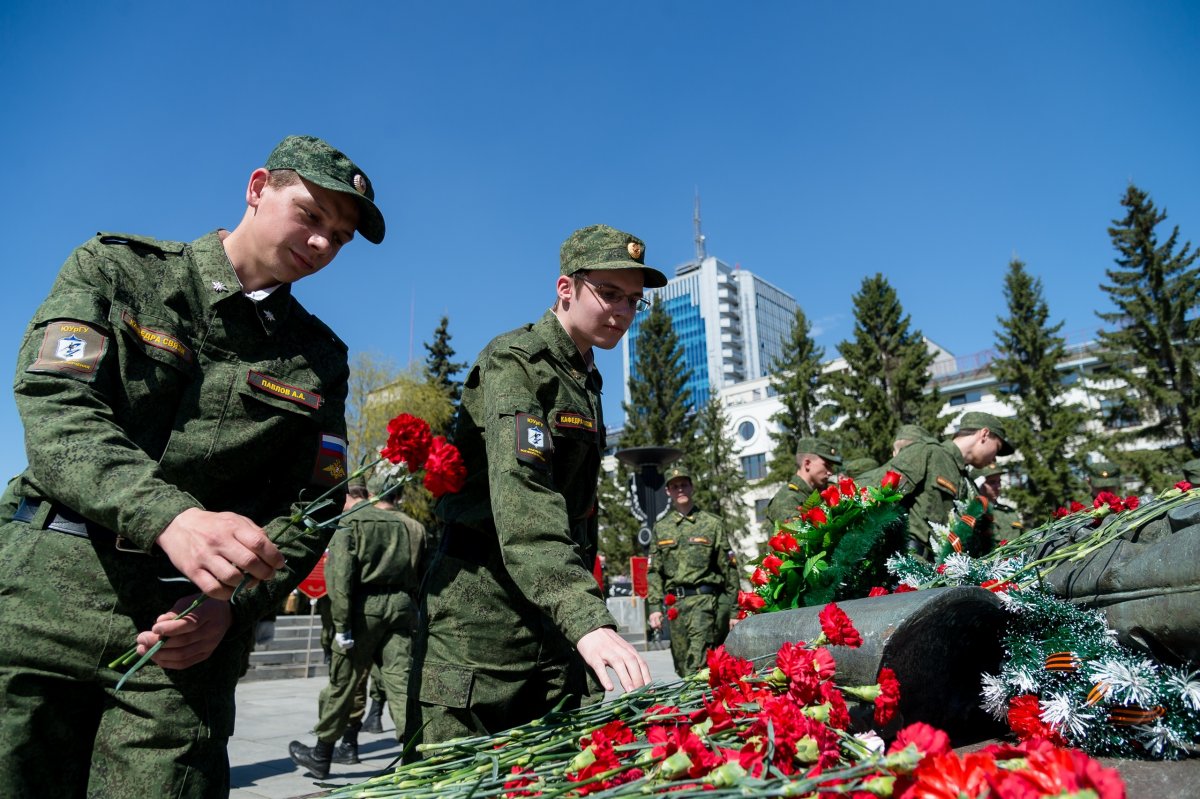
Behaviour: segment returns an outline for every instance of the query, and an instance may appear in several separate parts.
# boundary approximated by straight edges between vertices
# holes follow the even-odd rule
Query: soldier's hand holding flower
[[[150,658],[160,667],[170,669],[183,669],[207,659],[221,641],[232,623],[232,613],[229,603],[224,601],[208,601],[198,605],[180,617],[200,595],[192,595],[180,599],[171,610],[158,616],[151,630],[140,633],[137,637],[137,650],[139,655],[144,655],[156,646],[159,647]]]
[[[270,580],[284,564],[284,557],[259,526],[246,517],[231,512],[209,512],[197,507],[182,511],[162,532],[156,542],[179,571],[209,597],[227,600],[246,577],[260,581]]]

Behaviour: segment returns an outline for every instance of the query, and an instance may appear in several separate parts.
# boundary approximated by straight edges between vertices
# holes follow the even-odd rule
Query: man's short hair
[[[356,499],[365,499],[369,498],[369,494],[365,486],[363,486],[356,484],[352,484],[348,486],[347,491],[348,495]]]

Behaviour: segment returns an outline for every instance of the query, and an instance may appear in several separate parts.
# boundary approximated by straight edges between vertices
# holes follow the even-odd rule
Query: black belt
[[[693,586],[676,586],[669,589],[667,593],[672,593],[678,597],[684,597],[696,595],[709,595],[717,593],[716,587],[708,584]]]
[[[142,550],[136,548],[123,537],[106,528],[88,520],[68,508],[52,502],[43,528],[104,544],[111,543],[120,551],[145,554]],[[12,519],[26,523],[32,523],[44,502],[37,500],[30,500],[22,498]]]

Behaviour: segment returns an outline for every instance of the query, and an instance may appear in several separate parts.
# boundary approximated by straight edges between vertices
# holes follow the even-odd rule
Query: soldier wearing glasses
[[[605,439],[600,392],[601,378],[593,363],[593,348],[611,349],[618,344],[644,302],[642,288],[665,286],[666,276],[644,264],[644,243],[636,237],[602,224],[577,230],[563,243],[555,304],[536,322],[498,336],[484,348],[466,379],[452,437],[469,471],[463,491],[443,498],[436,511],[442,527],[442,544],[432,561],[422,594],[422,626],[414,653],[409,730],[422,729],[425,742],[499,731],[538,718],[566,699],[568,708],[595,691],[597,678],[606,691],[614,688],[606,669],[611,668],[626,691],[650,682],[647,663],[619,634],[591,571],[597,551],[596,493]]]

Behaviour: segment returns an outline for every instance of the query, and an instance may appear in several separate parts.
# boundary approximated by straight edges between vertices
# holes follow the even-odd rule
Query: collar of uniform
[[[570,366],[573,376],[582,383],[591,371],[598,391],[602,382],[599,371],[591,368],[590,359],[585,359],[552,310],[547,310],[533,328],[545,342],[548,349],[555,358]]]
[[[678,526],[684,522],[694,522],[695,507],[693,506],[686,515],[677,511],[673,511],[673,520]]]
[[[788,488],[806,496],[811,495],[813,489],[801,478],[795,475],[788,484]]]
[[[960,472],[960,473],[967,474],[967,466],[965,460],[961,451],[952,439],[941,442],[939,445],[949,452],[954,460]]]
[[[260,317],[269,330],[281,325],[290,314],[293,305],[289,285],[281,285],[263,300],[255,303],[244,295],[240,280],[223,246],[220,231],[213,231],[192,243],[191,247],[201,283],[201,290],[211,307],[231,297],[239,297],[243,300],[255,304]]]

